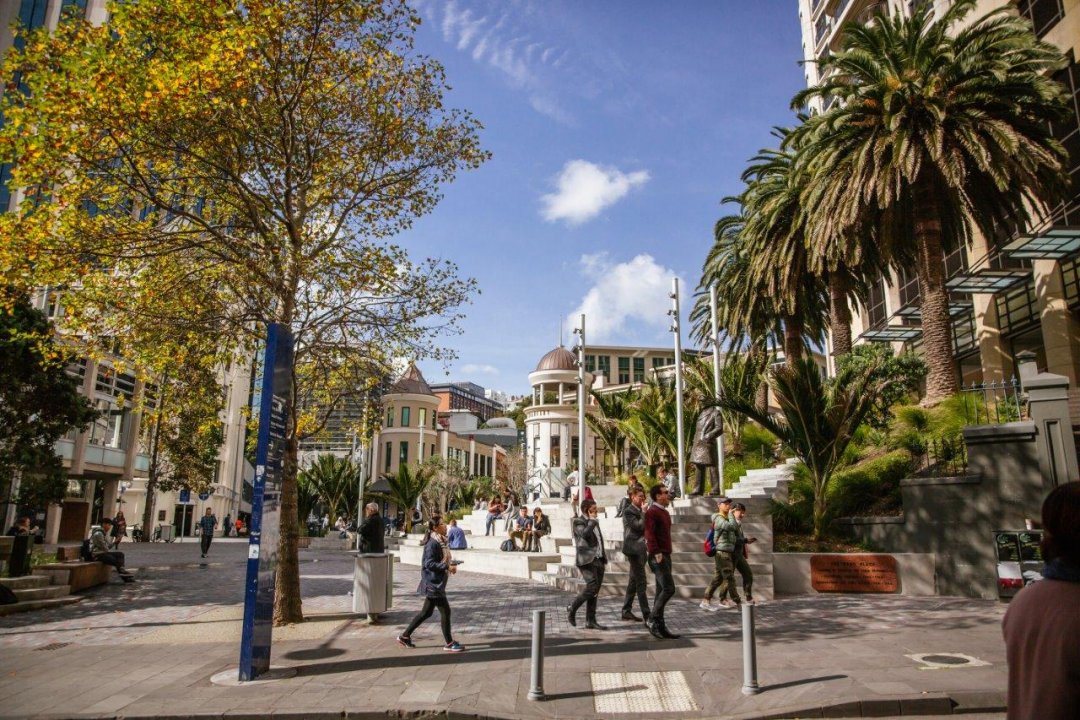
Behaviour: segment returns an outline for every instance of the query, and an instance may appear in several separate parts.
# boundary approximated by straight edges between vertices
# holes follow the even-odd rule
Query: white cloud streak
[[[486,364],[479,364],[469,363],[471,364],[466,364],[461,367],[461,372],[467,374],[473,375],[477,374],[494,375],[500,375],[499,370],[494,366]]]
[[[571,225],[578,225],[595,217],[628,194],[631,190],[643,186],[649,179],[649,173],[644,170],[625,173],[615,168],[604,167],[578,158],[567,162],[555,180],[556,192],[542,196],[542,217],[549,222],[564,221]]]
[[[606,252],[580,256],[579,267],[582,273],[594,283],[567,321],[576,328],[581,313],[586,314],[587,342],[602,343],[617,341],[640,342],[643,335],[650,339],[666,331],[670,325],[669,318],[671,279],[677,275],[676,271],[661,265],[650,254],[640,254],[628,261],[615,263]],[[680,278],[681,288],[687,288],[685,280]]]

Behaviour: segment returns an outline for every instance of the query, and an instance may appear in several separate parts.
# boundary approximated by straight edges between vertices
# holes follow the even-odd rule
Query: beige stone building
[[[1017,233],[1004,232],[994,237],[977,237],[972,247],[955,250],[945,258],[951,294],[956,368],[963,383],[998,382],[1015,377],[1017,354],[1027,349],[1036,353],[1038,368],[1070,378],[1073,423],[1080,423],[1080,193],[1056,210],[1051,220]],[[1060,48],[1069,57],[1069,65],[1054,76],[1065,85],[1072,100],[1068,119],[1052,127],[1055,135],[1070,152],[1073,178],[1080,176],[1080,14],[1080,0],[981,0],[971,18],[1003,5],[1031,20],[1036,35]],[[903,13],[930,3],[940,13],[952,0],[798,0],[807,85],[817,84],[818,76],[814,60],[838,49],[847,23],[867,21],[880,7]],[[920,344],[918,287],[914,273],[902,273],[893,283],[875,282],[869,301],[853,318],[853,334],[859,342],[892,342],[897,349],[918,349]]]

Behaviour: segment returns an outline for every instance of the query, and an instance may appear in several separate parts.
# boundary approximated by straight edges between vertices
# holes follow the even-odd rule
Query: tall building
[[[430,386],[430,390],[439,398],[438,412],[444,412],[456,410],[466,410],[475,414],[484,422],[501,414],[504,409],[503,404],[493,397],[489,397],[485,388],[471,382],[458,381],[449,383],[435,384]]]
[[[1074,182],[1074,196],[1056,211],[1052,222],[1014,232],[1003,231],[991,237],[977,236],[971,247],[955,249],[945,257],[951,298],[956,370],[963,383],[1002,381],[1015,376],[1017,354],[1028,349],[1036,354],[1039,369],[1069,377],[1073,424],[1080,423],[1080,186]],[[1068,57],[1069,65],[1054,75],[1067,89],[1071,99],[1068,118],[1052,126],[1053,133],[1071,154],[1071,176],[1080,177],[1080,64],[1080,4],[1074,0],[981,0],[970,17],[974,18],[1003,5],[1031,20],[1036,36],[1059,47]],[[937,14],[950,5],[952,0],[798,0],[807,85],[815,85],[819,79],[815,60],[839,49],[847,25],[868,22],[877,9],[908,13],[929,3]],[[891,284],[878,279],[873,285],[868,302],[854,315],[852,331],[858,342],[890,342],[898,349],[919,350],[921,342],[919,323],[919,295],[915,273],[900,273]],[[809,112],[821,112],[820,104]]]

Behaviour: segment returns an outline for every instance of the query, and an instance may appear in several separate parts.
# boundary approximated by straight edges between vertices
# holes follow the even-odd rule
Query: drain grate
[[[907,657],[920,664],[919,670],[933,669],[975,667],[983,667],[991,664],[969,655],[958,653],[923,653],[907,655]]]
[[[36,651],[48,651],[60,649],[68,646],[72,643],[66,642],[58,642],[52,643],[39,647],[33,649]]]

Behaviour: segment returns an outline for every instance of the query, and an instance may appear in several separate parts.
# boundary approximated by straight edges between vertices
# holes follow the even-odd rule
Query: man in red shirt
[[[647,626],[650,633],[660,639],[676,639],[680,636],[669,631],[666,626],[664,616],[665,605],[675,593],[675,589],[672,571],[671,515],[667,510],[671,500],[670,490],[661,483],[650,489],[650,497],[652,501],[645,513],[644,530],[649,566],[655,577],[656,593],[651,614]]]

